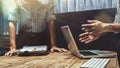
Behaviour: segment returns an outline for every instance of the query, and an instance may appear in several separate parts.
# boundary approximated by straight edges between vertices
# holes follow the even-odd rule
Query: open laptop
[[[116,54],[110,51],[98,50],[78,50],[77,46],[74,39],[71,31],[68,25],[64,26],[61,26],[61,29],[65,38],[68,45],[68,49],[70,50],[72,54],[80,58],[87,58],[100,57],[114,57]]]

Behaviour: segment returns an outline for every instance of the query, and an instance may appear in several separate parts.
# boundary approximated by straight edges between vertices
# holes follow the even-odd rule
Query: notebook
[[[71,31],[68,25],[64,26],[61,26],[61,29],[67,43],[68,47],[68,48],[71,52],[72,54],[80,58],[87,58],[100,57],[114,57],[116,54],[111,51],[99,50],[78,50],[77,46],[74,39]]]

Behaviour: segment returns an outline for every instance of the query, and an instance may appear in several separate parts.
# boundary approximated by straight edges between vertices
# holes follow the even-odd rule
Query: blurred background
[[[55,13],[58,14],[56,13],[61,13],[76,12],[90,10],[106,9],[109,8],[116,8],[117,1],[115,0],[53,0],[55,1],[54,5],[55,3]],[[8,24],[7,26],[8,22],[8,17],[9,11],[12,9],[10,8],[15,8],[15,5],[14,0],[0,0],[0,35],[8,35]]]
[[[79,39],[79,34],[82,33],[81,26],[81,24],[87,23],[87,20],[90,19],[96,19],[105,22],[113,22],[116,11],[117,4],[117,0],[54,0],[55,9],[56,19],[55,23],[56,27],[56,32],[57,44],[59,47],[63,47],[67,48],[67,43],[66,45],[65,40],[62,33],[60,29],[60,27],[65,25],[69,25],[79,49],[106,49],[113,50],[115,46],[110,44],[115,42],[107,43],[113,40],[116,40],[116,36],[109,34],[106,36],[104,36],[96,41],[89,44],[85,44],[80,42]],[[16,7],[16,3],[14,1],[16,0],[0,0],[0,46],[8,46],[9,45],[9,41],[8,22],[8,15],[10,11]],[[18,34],[18,28],[19,24],[15,25],[17,26],[16,34]],[[1,47],[0,48],[0,50],[5,48]],[[87,46],[82,46],[85,45]],[[45,0],[41,0],[43,1]]]

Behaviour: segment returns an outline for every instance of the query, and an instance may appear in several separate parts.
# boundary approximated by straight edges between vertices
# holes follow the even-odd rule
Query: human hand
[[[82,30],[86,31],[78,36],[81,38],[79,40],[84,43],[86,43],[86,44],[91,42],[97,39],[101,36],[105,34],[107,31],[107,29],[105,28],[107,25],[107,24],[100,21],[94,20],[89,20],[87,21],[91,24],[83,24],[82,26]]]
[[[83,33],[78,36],[80,37],[79,40],[84,43],[86,43],[86,44],[91,42],[99,38],[101,36],[99,35],[94,35],[90,34],[87,32]]]
[[[17,54],[15,49],[13,49],[4,54],[6,56],[13,56]]]
[[[54,46],[55,47],[53,47],[49,50],[52,52],[58,51],[59,52],[65,52],[69,51],[64,48],[59,48]]]
[[[83,31],[88,32],[92,34],[96,35],[106,32],[107,30],[105,27],[109,24],[105,23],[104,23],[100,21],[96,20],[89,20],[87,21],[91,24],[83,24],[82,26],[82,30],[85,30]]]

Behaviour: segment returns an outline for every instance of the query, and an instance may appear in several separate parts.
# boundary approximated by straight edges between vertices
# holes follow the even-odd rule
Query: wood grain
[[[72,55],[71,54],[70,52],[66,53],[62,53],[56,52],[55,53],[51,53],[47,55],[41,56],[20,56],[22,57],[18,56],[14,56],[10,57],[2,56],[0,58],[0,68],[80,68],[81,65],[88,60],[90,59],[81,59],[76,57]],[[116,57],[114,58],[110,58],[110,62],[108,64],[106,68],[118,68],[118,63],[116,58],[118,58]]]

